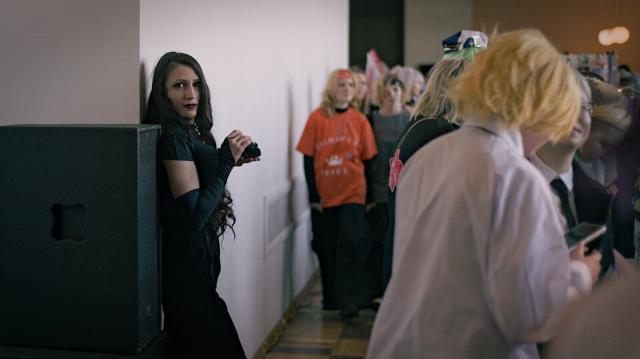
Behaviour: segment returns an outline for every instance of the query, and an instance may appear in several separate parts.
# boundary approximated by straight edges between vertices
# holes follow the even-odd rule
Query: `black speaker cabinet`
[[[141,352],[135,353],[117,353],[95,352],[72,350],[67,350],[44,348],[22,347],[7,347],[0,345],[0,359],[169,359],[166,348],[167,342],[165,332],[160,332]]]
[[[156,145],[160,127],[156,125],[22,125],[0,127],[0,163],[2,170],[0,177],[0,345],[128,353],[139,353],[160,331],[160,309],[159,236],[156,193]]]

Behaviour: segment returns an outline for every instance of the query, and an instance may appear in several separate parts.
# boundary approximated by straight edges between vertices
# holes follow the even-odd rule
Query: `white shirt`
[[[536,154],[531,154],[529,158],[531,162],[540,172],[548,183],[550,183],[556,178],[560,178],[563,182],[567,188],[571,194],[573,190],[573,170],[571,166],[568,171],[561,173],[557,173],[552,169],[545,164]]]
[[[533,154],[529,158],[530,161],[542,175],[549,184],[556,178],[560,178],[568,190],[570,203],[574,219],[578,223],[577,211],[573,189],[574,185],[573,180],[573,169],[571,166],[568,171],[561,173],[557,173],[543,162],[537,155]],[[571,285],[568,291],[568,295],[571,300],[576,299],[581,296],[590,293],[592,282],[591,275],[588,267],[584,263],[577,261],[570,261],[571,275]],[[557,208],[560,221],[564,232],[569,231],[567,221],[561,213],[561,201],[558,195],[551,191]]]
[[[569,255],[549,185],[540,174],[524,157],[520,132],[503,128],[496,124],[480,126],[469,121],[462,129],[436,139],[420,150],[406,163],[399,181],[396,201],[395,238],[392,276],[374,325],[368,352],[368,358],[539,358],[535,343],[550,339],[554,323],[545,320],[565,305],[570,282]]]
[[[566,187],[568,191],[571,208],[574,215],[574,220],[578,221],[576,217],[577,211],[575,201],[575,196],[573,192],[573,170],[571,166],[568,171],[561,173],[557,173],[543,162],[537,155],[534,154],[529,157],[530,162],[536,167],[549,184],[556,178],[560,178]],[[554,194],[555,202],[560,214],[561,204],[560,198]],[[561,214],[561,221],[565,232],[569,229],[565,218]]]

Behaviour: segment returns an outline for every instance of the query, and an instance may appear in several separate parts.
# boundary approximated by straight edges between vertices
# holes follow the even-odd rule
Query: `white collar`
[[[573,188],[573,170],[571,166],[568,171],[561,173],[557,173],[552,169],[545,164],[536,154],[532,154],[529,158],[531,163],[539,170],[548,183],[550,183],[556,178],[560,178],[570,192]]]
[[[496,120],[488,120],[483,122],[479,122],[476,120],[469,120],[464,122],[463,127],[475,127],[491,133],[505,140],[508,145],[516,149],[519,153],[524,155],[524,149],[521,134],[519,130],[509,128],[500,122]]]

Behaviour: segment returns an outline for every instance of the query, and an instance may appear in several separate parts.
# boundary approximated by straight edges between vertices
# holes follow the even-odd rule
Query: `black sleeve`
[[[307,186],[309,198],[309,203],[321,203],[320,197],[317,188],[315,178],[314,163],[313,157],[304,155],[304,170]]]
[[[364,165],[365,172],[366,190],[366,202],[367,204],[372,202],[373,200],[373,195],[372,174],[372,159],[368,160],[363,161]]]
[[[211,146],[211,150],[206,152],[199,152],[196,164],[200,185],[199,189],[187,193],[175,199],[183,208],[187,225],[192,228],[198,230],[202,229],[217,206],[223,194],[228,177],[235,164],[227,141],[217,150]],[[183,136],[175,136],[175,138],[164,139],[161,141],[160,152],[161,159],[186,160],[193,160],[192,147],[189,142],[189,138],[180,138]],[[185,149],[188,153],[184,153]]]
[[[158,148],[159,156],[161,160],[170,160],[193,161],[192,146],[191,138],[187,134],[180,130],[172,130],[171,133],[164,135],[159,139]]]

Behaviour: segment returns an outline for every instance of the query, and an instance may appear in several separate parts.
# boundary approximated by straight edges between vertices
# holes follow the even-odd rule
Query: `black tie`
[[[563,214],[565,218],[567,223],[568,229],[575,227],[577,223],[576,222],[575,217],[572,210],[570,202],[568,189],[564,183],[560,178],[556,178],[550,183],[553,189],[560,199]]]

